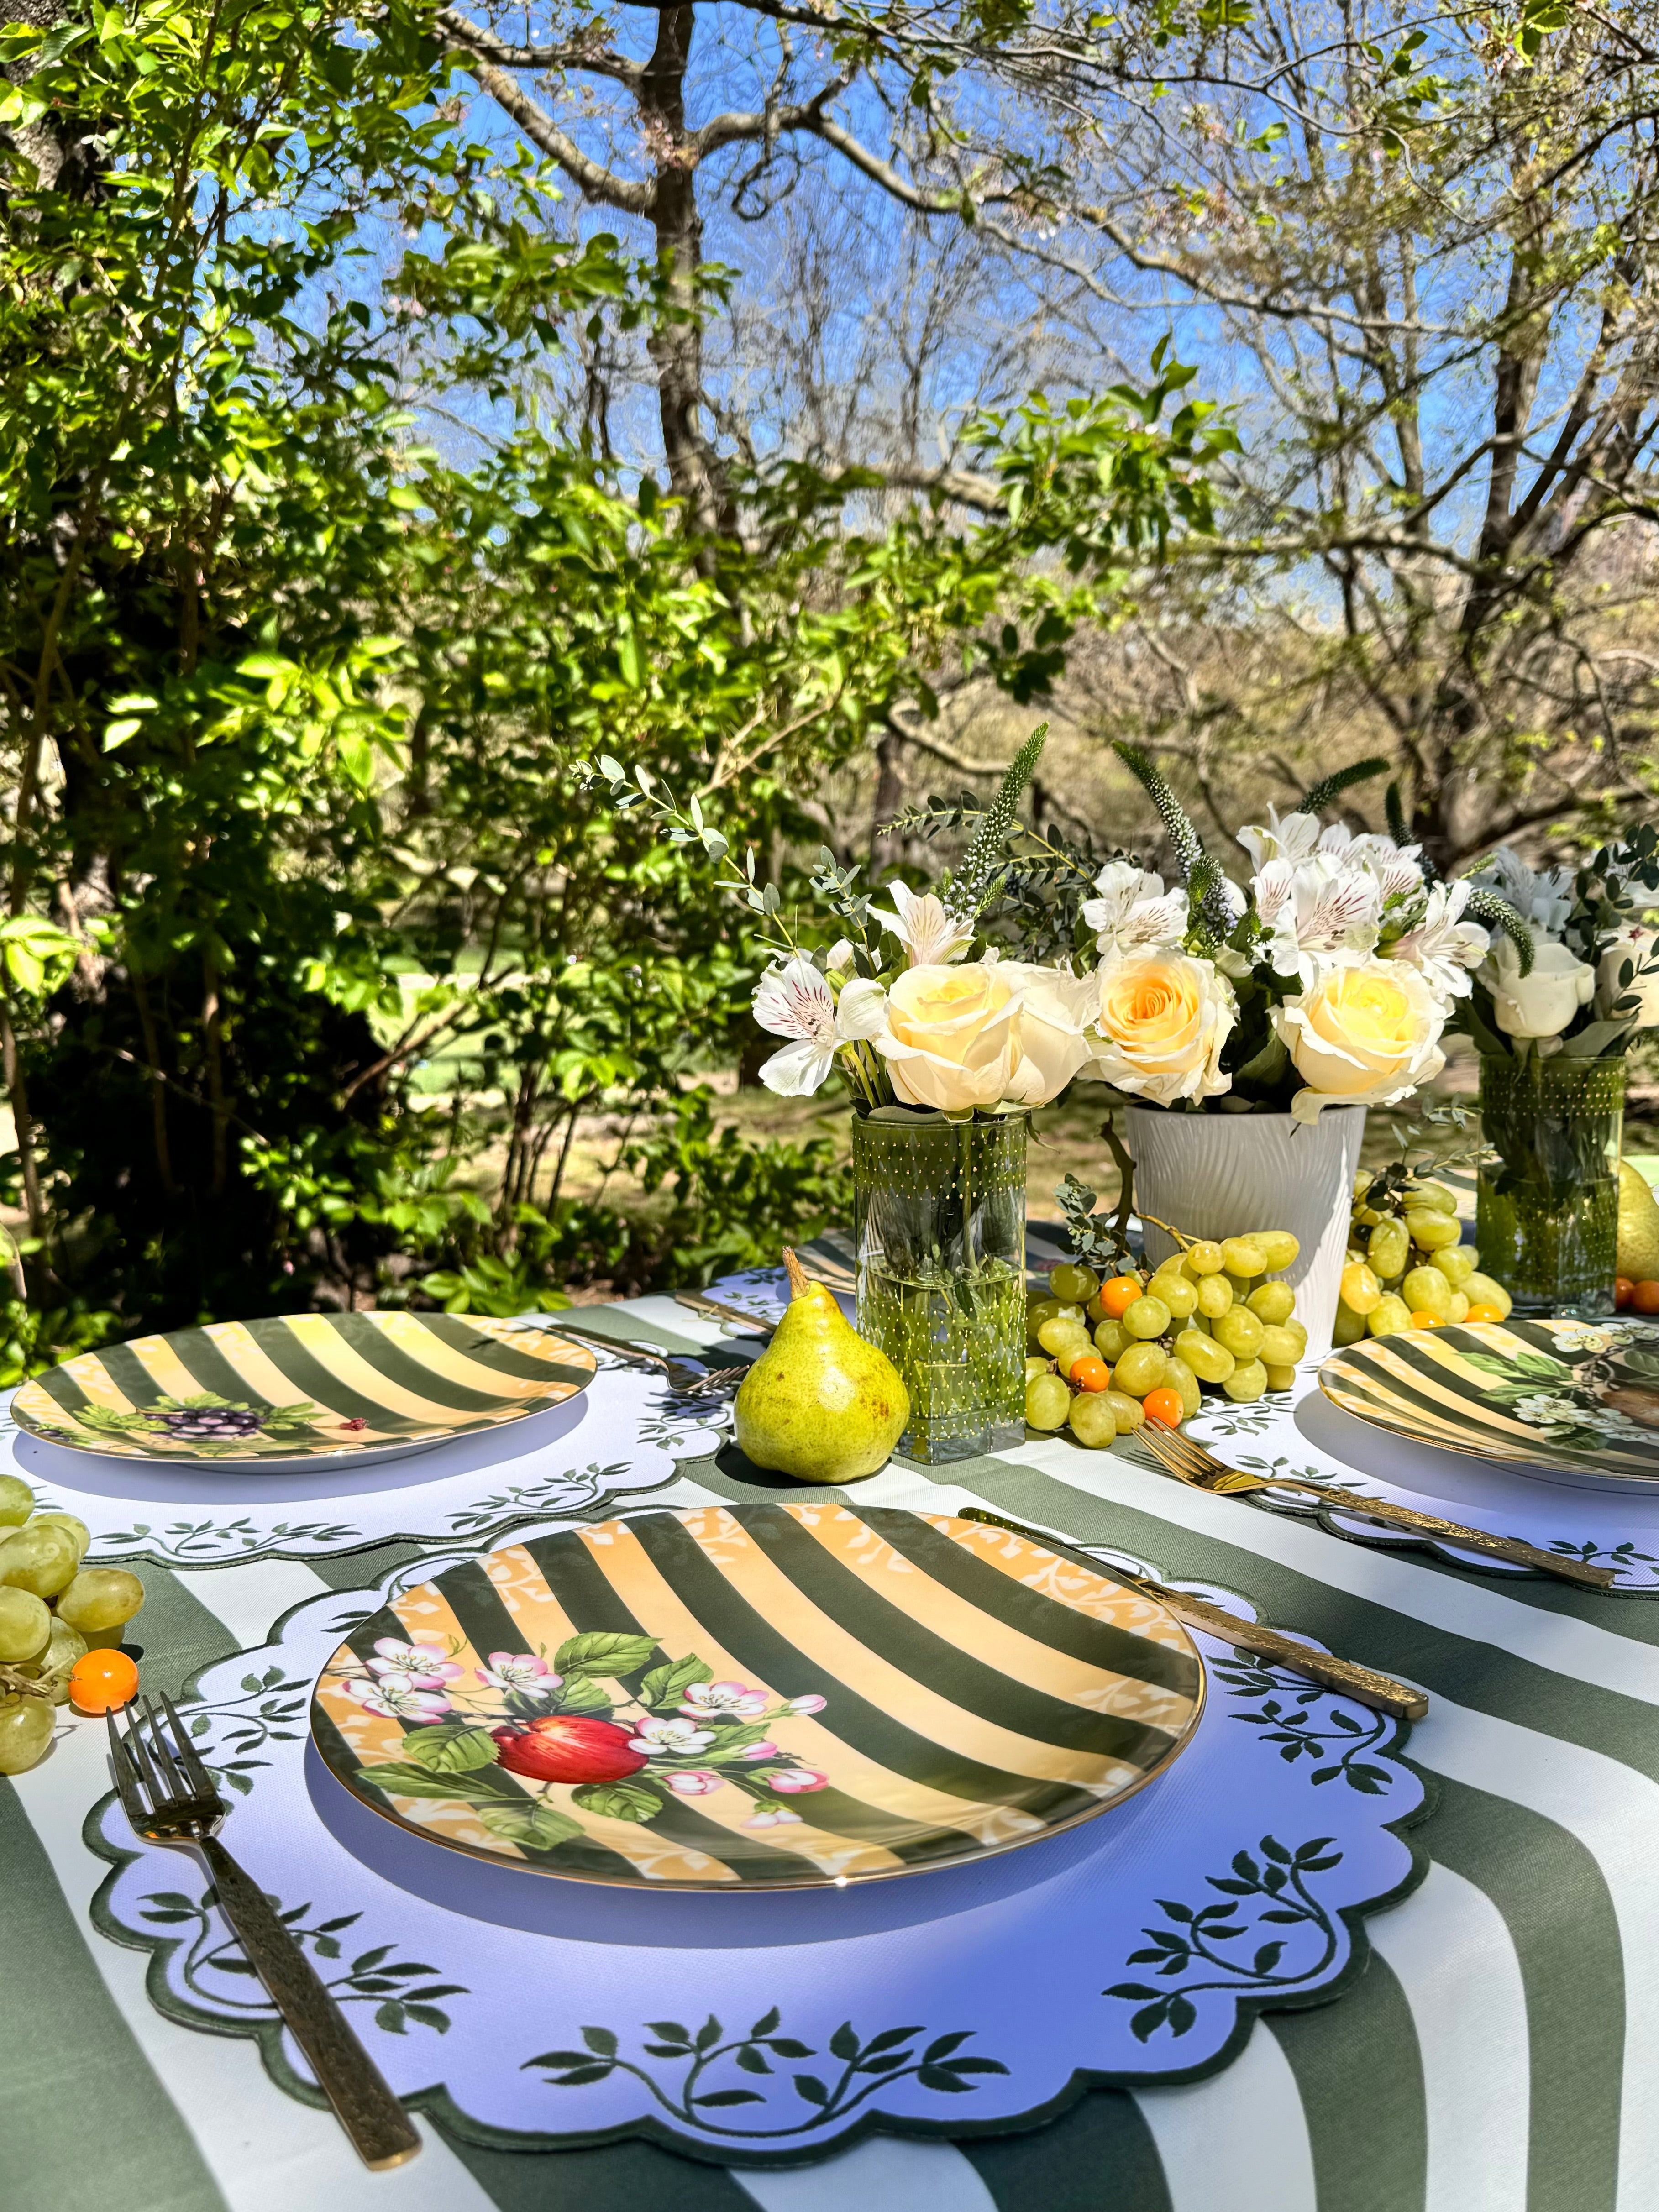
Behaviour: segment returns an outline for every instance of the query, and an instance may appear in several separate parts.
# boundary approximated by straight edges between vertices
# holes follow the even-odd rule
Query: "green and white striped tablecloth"
[[[1054,1440],[942,1472],[1000,1509],[1134,1553],[1170,1576],[1244,1592],[1261,1614],[1426,1687],[1434,1703],[1410,1750],[1437,1785],[1437,1809],[1416,1834],[1432,1860],[1426,1881],[1401,1907],[1367,1922],[1373,1956],[1359,1983],[1332,2005],[1261,2018],[1240,2057],[1220,2075],[1187,2088],[1089,2093],[1064,2117],[1030,2133],[957,2145],[878,2138],[808,2169],[727,2172],[641,2143],[549,2154],[493,2152],[446,2139],[423,2119],[426,2154],[391,2175],[366,2175],[329,2116],[292,2101],[265,2079],[253,2044],[174,2026],[146,1998],[145,1958],[94,1934],[88,1908],[106,1868],[82,1842],[82,1821],[106,1784],[99,1731],[77,1728],[34,1772],[0,1789],[0,2198],[3,2212],[1634,2212],[1659,2200],[1659,1608],[1534,1580],[1495,1580],[1339,1540],[1313,1525],[1184,1490],[1120,1451],[1097,1456]],[[173,1689],[208,1661],[258,1642],[287,1607],[327,1588],[356,1589],[415,1553],[389,1547],[308,1563],[270,1559],[186,1573],[149,1567],[142,1641],[147,1686]],[[605,1310],[616,1331],[693,1350],[714,1334],[666,1300]],[[704,1461],[682,1470],[700,1492],[738,1498],[765,1495]]]

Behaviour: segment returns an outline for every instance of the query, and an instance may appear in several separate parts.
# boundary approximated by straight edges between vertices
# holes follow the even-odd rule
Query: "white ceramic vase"
[[[1206,1114],[1132,1106],[1127,1113],[1127,1146],[1135,1164],[1135,1206],[1193,1236],[1218,1238],[1278,1227],[1293,1232],[1301,1246],[1298,1260],[1284,1275],[1297,1291],[1297,1316],[1308,1331],[1308,1357],[1321,1358],[1330,1347],[1366,1115],[1364,1107],[1327,1108],[1314,1124],[1296,1124],[1289,1114]],[[1176,1249],[1172,1238],[1148,1224],[1145,1249],[1155,1265]]]

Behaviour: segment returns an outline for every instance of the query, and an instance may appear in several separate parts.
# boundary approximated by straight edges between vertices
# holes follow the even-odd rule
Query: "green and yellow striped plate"
[[[1322,1364],[1318,1379],[1324,1395],[1345,1411],[1403,1437],[1527,1471],[1534,1468],[1626,1485],[1659,1483],[1659,1332],[1643,1322],[1583,1322],[1564,1318],[1511,1320],[1505,1323],[1456,1324],[1441,1329],[1404,1331],[1335,1352]]]
[[[155,1335],[81,1355],[20,1388],[11,1407],[19,1427],[34,1436],[97,1454],[147,1460],[256,1462],[268,1469],[398,1455],[452,1437],[514,1422],[582,1391],[595,1371],[594,1352],[538,1325],[483,1317],[394,1312],[295,1314]]]
[[[457,1851],[586,1881],[672,1891],[820,1887],[902,1875],[1009,1850],[1099,1814],[1162,1773],[1192,1739],[1204,1702],[1204,1668],[1184,1629],[1159,1603],[1022,1538],[948,1516],[805,1502],[661,1511],[537,1539],[453,1567],[363,1622],[329,1659],[313,1696],[311,1728],[322,1758],[343,1786],[374,1810]]]

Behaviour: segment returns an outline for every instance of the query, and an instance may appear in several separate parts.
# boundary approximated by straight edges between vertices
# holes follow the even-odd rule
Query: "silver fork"
[[[129,1709],[124,1734],[113,1713],[106,1715],[113,1773],[127,1818],[135,1832],[155,1843],[193,1849],[205,1860],[225,1918],[307,2058],[347,2134],[367,2166],[377,2171],[394,2167],[413,2158],[422,2147],[419,2133],[268,1897],[216,1838],[228,1809],[167,1697],[162,1696],[172,1741],[148,1697],[143,1701],[147,1729]]]

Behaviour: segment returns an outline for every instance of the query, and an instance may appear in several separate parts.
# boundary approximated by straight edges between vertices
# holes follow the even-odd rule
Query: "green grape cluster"
[[[23,1773],[43,1756],[54,1731],[54,1708],[68,1701],[70,1670],[89,1649],[119,1640],[114,1634],[138,1612],[145,1596],[140,1579],[125,1569],[84,1567],[82,1563],[91,1540],[85,1522],[68,1512],[35,1511],[33,1492],[19,1478],[0,1475],[0,1774]]]
[[[1191,1240],[1153,1272],[1129,1271],[1104,1281],[1089,1267],[1066,1262],[1051,1272],[1045,1293],[1028,1299],[1027,1425],[1046,1434],[1067,1426],[1080,1443],[1100,1449],[1151,1420],[1173,1428],[1198,1411],[1205,1386],[1217,1388],[1236,1402],[1251,1403],[1269,1390],[1290,1389],[1307,1343],[1306,1329],[1295,1318],[1295,1291],[1280,1276],[1298,1257],[1298,1240],[1287,1231],[1265,1231],[1222,1240]]]
[[[1455,1193],[1420,1173],[1407,1175],[1403,1181],[1363,1172],[1356,1180],[1348,1249],[1341,1279],[1333,1340],[1340,1347],[1364,1338],[1470,1322],[1502,1322],[1512,1305],[1508,1291],[1480,1268],[1475,1249],[1462,1243]]]

